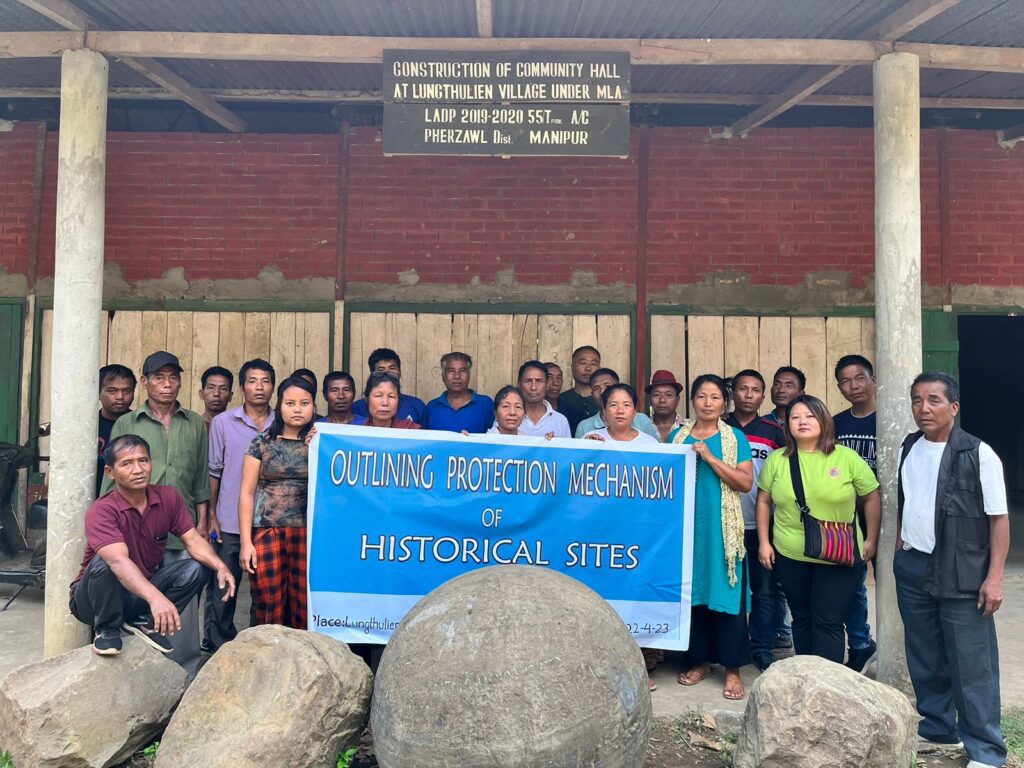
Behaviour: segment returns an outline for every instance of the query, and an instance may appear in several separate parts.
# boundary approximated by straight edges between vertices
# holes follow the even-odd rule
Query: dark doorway
[[[1024,408],[1013,394],[1024,381],[1024,317],[961,316],[958,320],[959,350],[959,370],[961,389],[961,423],[964,429],[988,443],[1003,462],[1011,511],[1018,512],[1024,509]]]

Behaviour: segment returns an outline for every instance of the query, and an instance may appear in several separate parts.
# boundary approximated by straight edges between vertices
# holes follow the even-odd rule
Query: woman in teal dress
[[[744,525],[739,493],[748,492],[754,483],[750,447],[745,435],[722,420],[728,409],[728,388],[722,377],[705,373],[694,380],[690,393],[695,420],[688,421],[669,435],[668,442],[692,446],[698,458],[694,511],[693,573],[691,599],[690,636],[688,652],[689,669],[678,678],[682,685],[695,685],[711,674],[711,664],[721,664],[726,670],[723,696],[728,699],[742,699],[746,693],[738,669],[751,661],[747,623],[747,585],[745,564]]]

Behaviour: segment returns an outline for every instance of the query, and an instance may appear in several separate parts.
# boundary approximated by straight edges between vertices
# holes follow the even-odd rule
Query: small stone
[[[105,768],[122,762],[158,737],[189,683],[185,670],[139,640],[126,637],[121,655],[103,658],[84,647],[15,669],[0,682],[0,747],[8,751],[16,768]]]
[[[382,768],[425,768],[429,766],[457,766],[461,768],[553,768],[642,766],[652,724],[652,707],[643,655],[625,625],[607,602],[579,581],[544,567],[498,566],[476,570],[446,582],[419,601],[398,627],[383,654],[376,681],[371,718],[377,760]]]
[[[750,690],[748,703],[734,758],[734,768],[891,768],[911,765],[917,744],[918,715],[906,696],[895,689],[862,676],[843,666],[816,656],[804,655],[777,661],[755,681]]]
[[[367,721],[373,676],[366,664],[342,643],[324,635],[273,625],[262,625],[244,630],[232,641],[221,647],[200,671],[181,702],[161,741],[154,768],[179,768],[195,766],[205,768],[320,768],[333,763],[336,753],[357,740]]]

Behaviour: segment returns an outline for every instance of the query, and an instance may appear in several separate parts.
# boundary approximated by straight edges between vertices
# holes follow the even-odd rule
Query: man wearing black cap
[[[177,357],[165,350],[148,355],[143,364],[141,382],[147,397],[142,407],[121,417],[115,424],[110,439],[129,434],[140,436],[149,444],[152,470],[151,480],[152,484],[172,486],[181,494],[198,532],[205,537],[208,530],[207,510],[210,497],[208,458],[208,436],[202,416],[181,407],[177,399],[182,384],[181,377],[182,368]],[[200,657],[198,607],[194,599],[181,615],[182,630],[174,635],[171,658],[185,668],[192,677],[196,674]],[[163,562],[167,564],[188,557],[181,539],[170,535]],[[107,477],[101,491],[107,494],[113,487],[113,480]]]

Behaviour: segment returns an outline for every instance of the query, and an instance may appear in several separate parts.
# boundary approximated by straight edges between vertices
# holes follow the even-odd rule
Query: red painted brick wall
[[[34,194],[33,189],[35,170],[38,129],[36,124],[18,123],[11,132],[0,133],[0,268],[10,274],[24,274],[28,273],[30,236]]]
[[[184,267],[189,280],[255,277],[265,265],[274,264],[289,278],[335,276],[337,249],[337,210],[340,144],[337,136],[309,136],[111,133],[108,142],[105,260],[119,264],[127,281],[159,277],[169,268]],[[48,136],[46,194],[41,243],[40,275],[52,275],[57,136]]]
[[[415,268],[421,283],[492,283],[499,271],[512,267],[521,284],[566,283],[575,269],[593,272],[601,284],[634,283],[637,227],[637,145],[630,159],[383,157],[377,129],[359,128],[352,132],[349,161],[347,280],[395,284],[399,273]],[[800,285],[808,271],[849,271],[854,286],[863,284],[873,270],[873,155],[870,129],[759,129],[746,140],[709,141],[705,129],[652,129],[650,166],[648,256],[651,291],[668,284],[700,282],[712,272],[740,271],[756,284]],[[108,146],[107,259],[120,265],[127,280],[156,278],[172,267],[184,267],[189,280],[253,277],[272,263],[289,278],[334,276],[336,267],[340,146],[338,136],[111,134]],[[949,188],[949,275],[942,275],[938,131],[925,131],[922,148],[924,273],[927,283],[1024,285],[1024,146],[1014,151],[999,149],[992,132],[952,131],[946,134]],[[36,126],[20,125],[0,137],[0,264],[10,273],[26,272]],[[48,136],[39,274],[52,274],[57,136]]]
[[[515,158],[383,157],[378,129],[362,128],[353,131],[350,154],[347,280],[394,283],[399,272],[415,268],[422,282],[461,283],[478,277],[482,284],[493,283],[495,274],[512,266],[520,283],[567,283],[573,270],[594,271],[600,283],[636,282],[637,168],[635,146],[630,159]]]

